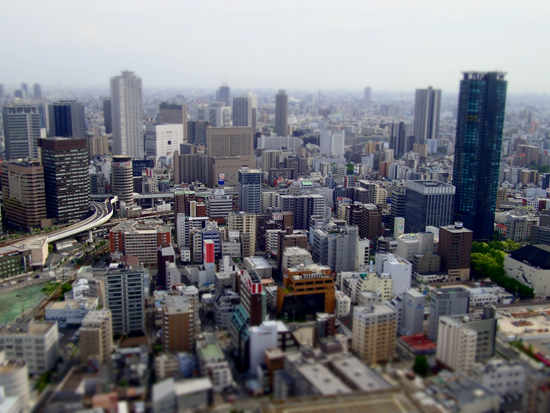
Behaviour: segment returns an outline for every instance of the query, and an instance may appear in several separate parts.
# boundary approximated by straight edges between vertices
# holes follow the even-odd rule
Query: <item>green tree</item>
[[[49,253],[53,253],[54,250],[54,246],[51,244],[49,244],[48,247],[48,251]]]
[[[354,163],[352,162],[350,162],[346,165],[347,169],[347,173],[348,175],[352,175],[354,172]]]
[[[413,371],[419,375],[423,377],[426,377],[429,371],[429,366],[427,358],[425,355],[420,355],[415,358],[415,362],[413,366]]]

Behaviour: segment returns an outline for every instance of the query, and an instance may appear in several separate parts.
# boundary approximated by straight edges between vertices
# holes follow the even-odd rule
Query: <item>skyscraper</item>
[[[42,98],[42,92],[40,84],[36,83],[33,87],[33,96],[35,100],[41,100]]]
[[[371,92],[371,87],[366,87],[364,90],[364,102],[368,105],[372,104],[371,103],[371,96],[372,90]]]
[[[84,105],[76,101],[62,100],[62,101],[48,105],[50,132],[50,136],[55,137],[68,137],[80,139],[85,139],[85,122]]]
[[[85,139],[73,139],[54,137],[56,138],[39,139],[39,147],[41,148],[42,164],[44,168],[44,179],[46,198],[46,208],[48,218],[55,218],[58,223],[76,222],[84,218],[90,209],[90,182],[88,168],[88,151]]]
[[[116,76],[111,79],[111,102],[113,137],[113,153],[116,155],[125,155],[142,159],[144,156],[144,145],[142,121],[142,80],[130,71],[123,71],[121,76]]]
[[[111,103],[111,99],[109,98],[104,98],[103,101],[103,113],[104,119],[105,133],[110,134],[112,133],[112,116]]]
[[[414,135],[417,143],[425,144],[427,139],[437,139],[438,135],[441,99],[441,90],[430,87],[426,89],[417,89],[415,97],[414,128]]]
[[[492,239],[493,233],[501,149],[506,98],[507,83],[504,79],[505,74],[501,72],[464,72],[460,84],[453,178],[453,183],[456,187],[455,211],[455,220],[463,222],[464,226],[474,231],[474,239]]]
[[[230,87],[228,86],[224,83],[219,89],[217,92],[216,101],[219,102],[224,102],[226,107],[227,106],[231,106]]]
[[[257,96],[250,93],[247,93],[233,98],[232,116],[233,126],[253,126],[255,131],[255,120],[253,114],[257,106]]]
[[[408,149],[413,149],[407,147],[407,139],[411,134],[411,127],[410,123],[401,121],[399,122],[394,122],[390,124],[389,149],[393,149],[396,156],[401,156],[408,152]]]
[[[26,98],[27,95],[28,97],[28,85],[25,83],[21,83],[21,89],[24,93]]]
[[[38,159],[37,141],[40,136],[40,114],[38,105],[9,105],[2,108],[2,115],[4,128],[5,150],[5,157],[7,160],[24,159]]]
[[[4,98],[5,92],[4,85],[2,84],[0,84],[0,100]]]
[[[275,131],[276,135],[281,136],[288,136],[288,96],[285,92],[285,90],[279,90],[279,92],[276,96],[276,108]]]
[[[434,226],[438,227],[448,225],[452,223],[454,201],[456,188],[452,185],[434,180],[420,180],[418,181],[407,181],[406,185],[405,232],[409,233],[424,232],[427,226]]]
[[[254,169],[250,169],[247,167],[243,167],[239,172],[239,182],[238,187],[239,201],[238,199],[239,207],[239,211],[257,214],[261,213],[261,199],[262,177],[262,172]]]

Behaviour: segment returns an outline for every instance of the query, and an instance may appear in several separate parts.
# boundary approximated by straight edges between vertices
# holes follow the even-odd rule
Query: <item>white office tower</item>
[[[146,124],[146,156],[151,157],[171,159],[174,155],[174,152],[180,150],[180,144],[184,144],[184,129],[183,124]],[[171,164],[171,162],[166,163]]]
[[[438,135],[441,99],[441,90],[430,87],[426,89],[417,89],[415,97],[414,128],[414,134],[416,142],[423,144],[428,143],[425,141],[437,139]]]
[[[127,71],[123,71],[121,76],[116,76],[111,79],[111,103],[113,136],[113,153],[116,155],[127,155],[135,158],[144,159],[143,127],[142,90],[142,83],[141,78],[137,77],[133,72]]]
[[[196,120],[201,121],[205,121],[209,122],[209,126],[214,127],[232,127],[231,116],[231,107],[227,106],[222,102],[212,102],[209,104],[202,104],[197,106],[197,111]]]
[[[438,342],[436,357],[439,361],[452,370],[468,374],[472,371],[475,362],[477,339],[477,332],[464,326],[459,320],[444,316],[439,318]],[[463,318],[468,318],[468,315]]]
[[[321,152],[329,156],[343,157],[345,150],[344,146],[345,138],[345,134],[344,129],[336,132],[325,129],[321,131],[320,143],[321,147]]]

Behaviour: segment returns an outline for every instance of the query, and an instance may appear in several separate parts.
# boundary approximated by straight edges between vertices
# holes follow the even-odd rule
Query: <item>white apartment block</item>
[[[467,374],[471,373],[475,363],[477,340],[477,333],[463,325],[459,321],[452,318],[443,316],[439,318],[436,359],[453,370]]]
[[[499,359],[494,359],[485,364],[475,364],[471,377],[486,388],[496,392],[501,396],[511,394],[521,394],[524,388],[526,373],[526,368],[519,363],[506,362]]]
[[[0,349],[4,349],[7,359],[23,359],[27,362],[29,374],[41,374],[53,368],[59,355],[58,331],[57,322],[36,322],[31,318],[18,318],[9,325],[0,327]]]
[[[335,296],[335,317],[343,317],[347,316],[350,312],[351,303],[351,299],[341,291],[336,291]]]

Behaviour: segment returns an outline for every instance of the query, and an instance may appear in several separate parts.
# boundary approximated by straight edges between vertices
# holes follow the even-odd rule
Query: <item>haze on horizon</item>
[[[456,94],[462,71],[507,71],[509,93],[550,93],[550,78],[544,73],[550,59],[544,48],[550,41],[547,23],[550,17],[550,2],[541,0],[523,1],[508,0],[464,1],[408,0],[365,1],[302,1],[207,0],[200,2],[176,0],[117,0],[71,1],[65,0],[10,2],[3,0],[0,16],[0,33],[4,39],[0,83],[17,86],[22,82],[71,87],[108,87],[110,78],[125,69],[133,71],[142,78],[144,87],[216,88],[225,80],[233,89],[358,90],[370,85],[374,90],[404,91],[431,86]]]

